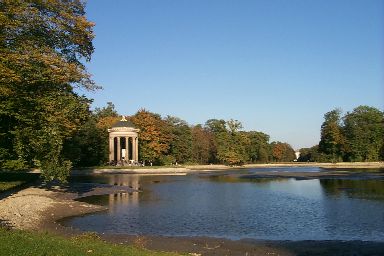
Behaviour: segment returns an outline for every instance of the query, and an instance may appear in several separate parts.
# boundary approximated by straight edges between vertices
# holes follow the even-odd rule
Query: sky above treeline
[[[95,23],[95,52],[91,61],[87,66],[97,84],[105,89],[91,93],[81,92],[94,99],[93,107],[104,107],[109,100],[114,103],[118,112],[130,116],[142,108],[159,114],[177,116],[192,125],[198,124],[212,118],[227,120],[231,118],[241,121],[245,130],[257,130],[269,134],[271,139],[290,143],[296,149],[316,145],[319,141],[323,114],[335,108],[340,108],[344,111],[351,111],[359,105],[369,105],[383,110],[384,102],[384,1],[380,0],[135,0],[87,0],[87,18]]]

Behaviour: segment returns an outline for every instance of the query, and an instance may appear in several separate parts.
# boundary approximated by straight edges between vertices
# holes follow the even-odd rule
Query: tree
[[[114,123],[118,121],[119,117],[114,105],[110,102],[108,102],[106,107],[100,108],[96,108],[89,116],[86,122],[70,137],[65,140],[63,151],[64,157],[72,162],[74,166],[86,167],[91,166],[95,166],[107,163],[109,151],[108,145],[109,141],[108,142],[109,137],[107,129],[111,127]]]
[[[272,156],[274,160],[274,161],[281,162],[290,162],[296,159],[295,152],[289,144],[280,142],[273,142],[271,143],[272,151]]]
[[[346,140],[346,150],[347,160],[354,161],[379,161],[384,138],[384,113],[375,108],[367,106],[360,106],[344,116],[344,125],[343,130]]]
[[[221,162],[230,165],[241,165],[247,160],[247,156],[245,146],[249,142],[248,138],[239,132],[242,127],[240,122],[232,119],[228,121],[213,119],[211,119],[206,122],[206,126],[208,130],[214,134],[215,139],[217,147],[217,159]]]
[[[226,125],[226,124],[225,120],[221,119],[220,120],[216,119],[210,119],[206,121],[205,125],[206,129],[214,134],[218,134],[223,132],[227,132]]]
[[[329,156],[321,152],[319,152],[319,147],[320,146],[316,145],[310,148],[303,148],[299,150],[300,152],[300,156],[298,159],[299,162],[325,162],[329,161]]]
[[[230,120],[226,122],[226,126],[228,127],[228,131],[232,134],[236,134],[239,130],[243,129],[242,123],[237,120],[231,119]]]
[[[94,113],[95,118],[99,120],[102,118],[110,118],[110,117],[114,118],[118,118],[119,116],[116,110],[115,109],[115,105],[111,102],[107,102],[107,106],[102,108],[95,108]],[[106,127],[110,127],[109,125]]]
[[[30,166],[36,166],[41,168],[43,176],[49,180],[57,178],[63,181],[68,174],[72,163],[62,158],[62,149],[65,138],[70,137],[88,117],[90,101],[83,96],[79,96],[73,91],[73,87],[81,87],[87,89],[97,89],[81,60],[89,61],[94,49],[92,44],[93,34],[92,28],[94,24],[85,19],[84,4],[79,1],[62,1],[58,0],[44,1],[19,1],[5,0],[0,2],[0,18],[1,22],[0,37],[0,102],[0,151],[1,157],[7,157],[0,164],[5,168],[11,168],[14,162],[17,168],[24,168]]]
[[[251,131],[247,132],[241,132],[248,138],[249,142],[246,146],[246,152],[248,155],[248,161],[251,162],[268,162],[269,152],[269,137],[268,135],[261,132],[255,131]]]
[[[133,116],[130,119],[137,128],[140,129],[139,138],[139,155],[142,160],[147,161],[153,161],[154,163],[161,164],[164,156],[166,156],[170,147],[171,134],[169,134],[168,130],[168,126],[166,122],[162,120],[161,116],[157,114],[148,111],[144,109],[141,109]]]
[[[214,136],[215,135],[206,129],[204,129],[200,124],[195,126],[191,128],[192,138],[192,161],[200,164],[215,163],[217,158],[216,157],[217,153],[216,142]]]
[[[329,160],[333,161],[333,162],[342,160],[342,155],[344,144],[345,143],[341,125],[341,109],[336,109],[328,112],[324,115],[324,121],[321,127],[321,138],[319,144],[319,149],[320,153],[324,153],[324,154],[328,155]]]
[[[168,154],[173,158],[175,162],[185,163],[191,160],[192,148],[192,136],[191,129],[187,123],[179,118],[170,116],[167,116],[164,120],[168,125],[168,132],[171,138],[169,145],[169,150]]]

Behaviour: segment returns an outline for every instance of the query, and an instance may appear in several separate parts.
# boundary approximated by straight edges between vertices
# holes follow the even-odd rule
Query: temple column
[[[109,136],[109,162],[115,161],[114,160],[114,137]]]
[[[125,159],[128,163],[130,159],[129,158],[129,137],[125,137],[126,151]]]
[[[136,161],[135,156],[135,151],[136,147],[135,149],[134,138],[132,137],[130,137],[132,142],[131,144],[132,146],[132,160],[135,161]]]
[[[135,161],[138,161],[138,137],[136,137],[134,138],[135,142]]]
[[[117,161],[118,163],[121,159],[121,143],[120,139],[122,138],[118,137],[117,138]]]

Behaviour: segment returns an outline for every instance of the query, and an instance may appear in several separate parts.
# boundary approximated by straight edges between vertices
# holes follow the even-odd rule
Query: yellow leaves
[[[77,65],[79,64],[69,62],[64,59],[56,52],[48,48],[43,48],[37,49],[30,46],[25,46],[17,52],[9,52],[2,54],[0,66],[0,70],[3,70],[1,80],[7,83],[19,83],[21,82],[29,84],[33,84],[39,82],[46,82],[58,84],[71,83],[79,83],[83,78],[87,76],[82,66]]]
[[[22,81],[21,77],[15,72],[12,69],[8,68],[5,66],[0,62],[0,84],[9,84],[14,82],[18,83]],[[1,61],[1,56],[0,59]]]
[[[7,97],[11,96],[12,93],[13,95],[13,91],[11,89],[4,86],[0,86],[0,96],[3,97]]]
[[[2,26],[0,37],[2,47],[0,51],[2,71],[1,82],[31,84],[40,82],[55,83],[68,83],[77,84],[88,89],[96,88],[84,66],[79,61],[79,55],[89,60],[93,50],[92,40],[94,36],[92,31],[93,23],[88,21],[84,15],[84,4],[79,1],[61,1],[57,0],[43,1],[34,1],[3,1],[0,13],[0,22]]]
[[[107,116],[108,117],[103,117],[99,118],[99,119],[96,125],[97,127],[98,128],[103,130],[107,130],[107,129],[112,127],[112,125],[118,121],[119,121],[119,117]]]

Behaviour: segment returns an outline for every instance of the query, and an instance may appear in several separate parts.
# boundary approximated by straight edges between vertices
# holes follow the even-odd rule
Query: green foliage
[[[97,120],[100,120],[101,118],[110,117],[117,117],[119,116],[116,110],[115,109],[115,105],[111,102],[107,102],[107,106],[102,108],[95,108],[94,115]]]
[[[44,172],[43,176],[50,179],[57,178],[61,180],[65,177],[71,164],[62,158],[62,152],[64,140],[72,135],[88,118],[90,101],[83,96],[78,95],[73,91],[74,87],[82,87],[88,89],[93,89],[97,88],[80,60],[89,60],[93,51],[92,40],[94,36],[92,30],[93,24],[84,17],[84,4],[80,1],[61,1],[57,0],[47,1],[7,1],[0,1],[0,16],[2,28],[0,32],[0,73],[2,77],[0,81],[0,147],[0,153],[7,161],[0,161],[1,168],[13,166],[19,168],[26,166],[33,167],[35,163],[40,162]]]
[[[254,131],[251,131],[247,132],[241,132],[248,138],[249,142],[246,146],[246,152],[248,156],[248,161],[253,163],[256,162],[263,163],[268,162],[268,160],[270,153],[269,137],[268,135],[261,132]]]
[[[63,153],[65,158],[70,160],[74,166],[79,167],[96,166],[104,164],[108,161],[108,134],[107,130],[102,128],[98,127],[98,121],[94,113],[79,129],[74,135],[66,139],[64,145]]]
[[[23,184],[25,183],[21,181],[4,182],[1,182],[0,180],[0,192],[1,192],[15,188]]]
[[[228,121],[213,119],[211,119],[206,122],[206,126],[209,131],[213,133],[216,142],[217,158],[220,162],[230,165],[241,165],[247,161],[247,157],[246,146],[249,142],[248,138],[238,130],[242,129],[242,124],[238,121],[232,119]]]
[[[6,190],[15,188],[27,183],[30,183],[35,181],[39,178],[39,174],[32,173],[18,172],[0,172],[0,192]]]
[[[157,164],[162,165],[171,165],[175,163],[176,161],[177,163],[177,161],[174,156],[170,155],[163,155],[158,159],[157,160]]]
[[[195,163],[202,164],[215,163],[217,151],[216,142],[213,134],[206,129],[204,129],[201,125],[197,125],[191,128],[192,139],[191,161]]]
[[[67,160],[61,161],[57,159],[53,159],[53,161],[51,161],[47,160],[42,162],[41,169],[42,173],[41,174],[43,178],[47,181],[50,181],[57,180],[61,182],[66,182],[67,178],[70,174],[70,171],[72,167],[72,165],[71,161]]]
[[[325,161],[338,161],[342,160],[347,161],[378,161],[384,159],[383,149],[384,133],[384,113],[375,108],[367,106],[359,106],[352,111],[347,113],[341,120],[341,114],[340,110],[334,110],[328,113],[324,116],[325,120],[322,126],[321,140],[319,146],[319,152],[321,155],[318,160]]]
[[[164,120],[168,125],[168,132],[170,135],[170,139],[169,146],[168,155],[172,156],[173,160],[172,162],[185,163],[191,161],[192,149],[192,134],[191,129],[185,121],[177,117],[167,116]]]
[[[27,169],[28,167],[27,163],[22,159],[17,159],[15,160],[7,160],[3,161],[2,166],[3,169],[13,171],[19,171]]]
[[[310,148],[303,148],[299,150],[300,154],[300,156],[298,159],[299,162],[328,162],[332,161],[330,157],[333,157],[320,152],[319,147],[320,146],[316,145]]]
[[[11,231],[0,228],[0,250],[3,255],[11,255],[15,256],[28,255],[52,255],[59,256],[98,255],[108,256],[109,255],[145,256],[160,255],[164,256],[179,255],[174,253],[156,252],[131,246],[127,246],[112,244],[102,241],[96,235],[89,234],[78,236],[72,239],[68,239],[48,234],[46,234],[16,230]]]
[[[85,18],[84,5],[82,1],[63,1],[59,0],[43,1],[36,0],[28,1],[16,1],[6,0],[0,2],[0,13],[2,28],[0,32],[0,72],[2,76],[1,83],[7,87],[2,88],[2,93],[13,94],[12,89],[19,87],[32,87],[48,85],[53,86],[61,86],[68,83],[72,83],[89,88],[94,88],[94,84],[84,66],[79,60],[83,58],[89,61],[94,49],[92,44],[93,34],[92,28],[93,24]]]
[[[347,160],[354,161],[376,161],[384,159],[380,158],[381,150],[383,146],[384,134],[384,113],[374,108],[366,106],[359,106],[351,112],[346,114],[344,118],[344,132],[346,139],[346,150]]]
[[[345,141],[341,125],[341,109],[336,109],[329,112],[324,115],[324,121],[321,127],[321,139],[319,145],[319,151],[329,156],[328,159],[333,162],[337,162],[342,160],[342,153]]]

